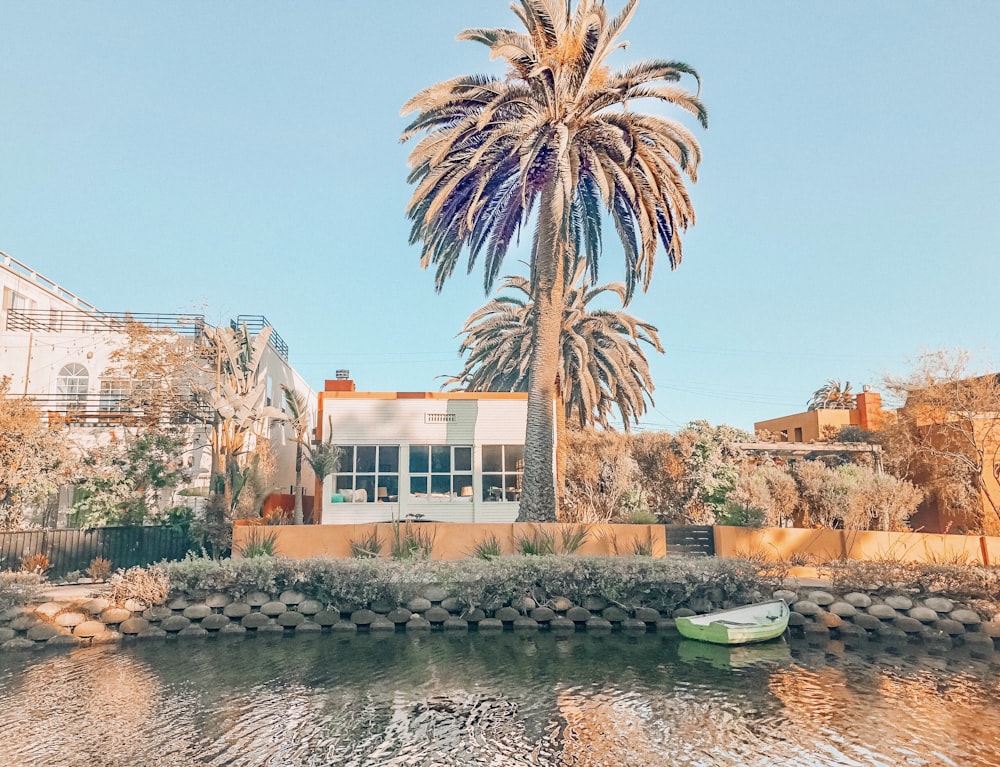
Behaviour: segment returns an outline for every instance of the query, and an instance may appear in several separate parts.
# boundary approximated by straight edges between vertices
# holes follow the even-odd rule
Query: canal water
[[[828,652],[779,642],[730,650],[659,635],[441,634],[274,637],[172,641],[0,656],[0,765],[27,767],[103,767],[225,765],[291,767],[326,765],[416,767],[475,765],[640,765],[755,766],[894,765],[1000,766],[1000,677],[997,666],[971,659]]]

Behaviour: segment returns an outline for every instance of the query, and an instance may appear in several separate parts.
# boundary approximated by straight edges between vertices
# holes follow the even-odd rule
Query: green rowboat
[[[735,645],[766,641],[781,636],[787,628],[789,617],[789,610],[786,603],[781,599],[703,615],[680,617],[676,618],[676,626],[682,636],[701,641],[725,645]]]

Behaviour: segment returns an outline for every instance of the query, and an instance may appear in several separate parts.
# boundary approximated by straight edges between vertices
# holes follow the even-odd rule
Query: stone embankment
[[[30,650],[45,647],[69,647],[143,639],[175,639],[266,634],[298,636],[328,632],[535,631],[573,632],[578,631],[676,632],[673,617],[694,614],[693,606],[704,612],[719,607],[703,603],[673,609],[670,616],[650,607],[631,607],[614,604],[597,595],[577,604],[558,596],[541,605],[528,597],[489,612],[469,608],[437,586],[428,586],[402,604],[377,603],[340,607],[321,603],[293,590],[275,594],[253,592],[238,600],[219,592],[200,599],[177,597],[160,606],[149,607],[132,601],[117,607],[103,597],[52,601],[0,613],[0,651]],[[916,598],[855,592],[839,594],[820,588],[782,589],[773,594],[791,604],[790,632],[820,646],[834,638],[850,649],[876,644],[922,648],[930,654],[945,654],[960,646],[973,657],[990,658],[1000,649],[1000,606],[963,604],[941,597]]]

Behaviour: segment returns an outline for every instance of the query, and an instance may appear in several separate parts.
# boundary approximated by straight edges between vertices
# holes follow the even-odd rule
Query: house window
[[[105,379],[100,382],[100,411],[108,413],[119,413],[128,411],[126,401],[130,393],[130,384],[128,380],[120,379]]]
[[[31,302],[28,297],[11,289],[7,288],[4,291],[4,309],[15,312],[28,311],[31,307]],[[9,317],[7,317],[6,328],[8,331],[18,329],[28,329],[23,326],[23,322],[16,323],[12,323]]]
[[[57,378],[57,391],[63,403],[70,409],[78,409],[84,406],[89,384],[89,375],[87,369],[79,363],[71,363],[62,368]]]
[[[455,499],[472,501],[472,446],[432,445],[411,445],[409,449],[410,492],[412,498],[435,500]]]
[[[340,445],[341,457],[335,477],[335,493],[343,495],[348,502],[398,502],[399,484],[399,445]]]
[[[483,501],[520,501],[524,463],[524,445],[484,445],[482,462],[483,478]]]

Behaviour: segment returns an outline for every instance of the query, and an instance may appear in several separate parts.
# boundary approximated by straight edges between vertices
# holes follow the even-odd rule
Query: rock
[[[368,626],[376,619],[376,612],[366,609],[362,609],[360,610],[356,610],[351,613],[350,620],[352,623],[358,626]]]
[[[192,621],[199,621],[207,617],[212,614],[212,609],[206,604],[194,604],[189,606],[183,610],[182,615]]]
[[[876,630],[881,641],[888,642],[904,642],[907,637],[906,633],[897,627],[892,623],[884,623]]]
[[[88,616],[82,612],[76,611],[68,611],[56,615],[54,619],[55,624],[64,627],[73,627],[88,620]]]
[[[868,637],[868,632],[863,628],[853,623],[844,621],[837,629],[837,634],[848,646],[862,642],[867,643]]]
[[[147,609],[142,613],[142,617],[152,622],[161,621],[173,615],[173,611],[165,606],[155,606]]]
[[[566,618],[576,623],[585,623],[592,619],[593,615],[589,610],[583,607],[572,607],[566,613]]]
[[[427,585],[420,593],[420,596],[432,603],[437,602],[439,603],[449,596],[447,592],[440,586],[435,584]]]
[[[431,623],[419,615],[414,615],[405,625],[405,630],[408,632],[420,632],[429,631],[431,628]]]
[[[550,630],[554,632],[565,633],[573,633],[576,629],[576,623],[565,617],[560,616],[550,621],[548,625]]]
[[[124,635],[137,635],[149,629],[151,624],[146,619],[139,617],[132,617],[122,622],[119,626],[119,631]]]
[[[48,639],[45,643],[47,647],[55,647],[78,646],[84,643],[84,639],[68,634],[58,634]]]
[[[294,627],[305,621],[305,616],[297,611],[291,610],[282,613],[276,617],[276,623],[283,627]]]
[[[873,604],[866,609],[868,614],[883,621],[889,621],[894,620],[897,616],[897,612],[891,606],[884,604]]]
[[[481,632],[501,632],[504,628],[503,622],[496,618],[485,618],[477,623],[477,630]],[[406,625],[409,629],[409,624]]]
[[[373,601],[369,605],[369,607],[373,612],[384,615],[399,606],[395,602],[384,599],[378,599]]]
[[[432,607],[431,601],[423,597],[416,597],[408,601],[407,608],[414,613],[422,613],[428,610]]]
[[[516,631],[532,631],[540,629],[540,624],[532,618],[526,617],[520,617],[513,622],[513,629]]]
[[[4,642],[0,647],[7,652],[16,652],[29,650],[33,650],[36,646],[34,642],[29,639],[21,637],[15,637]]]
[[[815,616],[823,612],[822,608],[816,603],[810,600],[801,600],[792,604],[790,609],[793,611],[806,616]]]
[[[501,607],[494,612],[494,617],[506,623],[510,623],[521,617],[520,612],[511,607]]]
[[[106,625],[99,621],[89,620],[75,626],[73,632],[75,636],[86,638],[91,638],[106,631]]]
[[[231,622],[226,625],[221,627],[218,632],[221,635],[227,636],[230,635],[244,635],[247,633],[247,629],[240,624]]]
[[[255,591],[248,594],[245,600],[247,603],[253,607],[260,607],[272,601],[271,596],[265,592]]]
[[[967,609],[956,609],[951,612],[948,617],[952,620],[960,622],[965,626],[978,626],[981,622],[981,618],[975,611]]]
[[[809,593],[807,600],[813,602],[820,606],[825,607],[830,605],[837,601],[835,597],[827,591],[817,590]]]
[[[468,631],[469,626],[468,622],[460,618],[452,616],[443,622],[443,629],[446,631]]]
[[[635,619],[626,619],[621,624],[622,630],[631,633],[645,633],[647,629],[647,624],[643,621]]]
[[[42,622],[41,619],[32,614],[23,614],[16,617],[10,622],[9,627],[14,630],[19,632],[28,630],[33,626]]]
[[[358,628],[353,622],[340,620],[335,623],[331,626],[331,630],[336,633],[356,633]]]
[[[550,602],[551,608],[557,612],[565,613],[568,610],[574,606],[572,601],[565,597],[561,596],[556,596]]]
[[[930,627],[925,626],[921,632],[921,636],[928,652],[932,654],[943,655],[951,652],[953,648],[953,642],[950,635],[943,631]]]
[[[933,623],[939,617],[937,612],[925,606],[916,606],[908,610],[907,616],[911,618],[926,624]]]
[[[443,623],[449,619],[451,615],[448,611],[441,607],[432,607],[424,613],[424,619],[432,624]]]
[[[297,611],[305,615],[314,615],[324,609],[323,604],[317,600],[313,599],[305,599],[296,606]]]
[[[599,612],[606,608],[609,603],[604,597],[597,595],[593,595],[586,597],[583,601],[582,606],[586,609],[592,612]]]
[[[173,611],[182,611],[190,605],[190,602],[184,597],[176,597],[167,602],[166,606]]]
[[[980,630],[983,634],[992,638],[1000,638],[1000,622],[994,620],[983,622],[980,626]]]
[[[164,639],[169,634],[160,628],[152,626],[150,628],[138,635],[137,639],[146,640]]]
[[[924,606],[938,613],[949,613],[954,609],[954,605],[952,601],[948,599],[939,597],[932,597],[924,600]]]
[[[512,601],[510,606],[517,610],[523,614],[527,614],[538,606],[535,600],[529,597],[523,597],[519,598],[516,598]]]
[[[407,622],[413,614],[411,611],[405,608],[399,607],[390,611],[385,615],[386,619],[394,624],[402,624]]]
[[[463,600],[455,597],[449,597],[441,601],[441,607],[454,615],[459,615],[466,609],[467,605]]]
[[[613,625],[608,621],[602,618],[594,617],[589,620],[585,624],[588,632],[601,632],[610,631],[613,629]]]
[[[43,616],[50,619],[62,611],[70,607],[70,603],[58,601],[51,601],[40,604],[34,608],[35,615]]]
[[[470,623],[477,623],[487,617],[484,611],[480,608],[476,608],[465,612],[461,615],[462,618]]]
[[[815,616],[816,623],[824,625],[829,629],[839,628],[843,622],[843,618],[833,613],[827,612],[821,612]]]
[[[272,600],[260,606],[260,612],[269,617],[276,617],[286,611],[287,607],[282,601]]]
[[[146,610],[150,605],[147,603],[137,599],[129,598],[124,601],[122,606],[131,613],[135,614],[139,614]]]
[[[250,630],[257,630],[271,623],[271,619],[262,613],[258,612],[252,612],[243,617],[240,622],[243,627]]]
[[[377,614],[375,619],[368,626],[370,632],[394,632],[396,629],[396,624],[388,619],[383,615]]]
[[[556,613],[551,608],[545,607],[536,607],[530,611],[529,616],[532,619],[540,623],[547,623],[556,618]]]
[[[313,616],[311,619],[321,626],[327,627],[332,626],[339,622],[341,619],[341,614],[335,610],[323,610]]]
[[[878,618],[872,615],[865,613],[857,613],[852,620],[854,624],[868,631],[876,631],[881,627],[882,621]]]
[[[697,614],[693,609],[686,607],[681,607],[674,610],[672,614],[673,618],[683,617],[687,617],[692,616]]]
[[[696,598],[689,601],[689,608],[697,614],[705,614],[713,612],[716,608],[714,603],[710,600],[705,598]]]
[[[924,624],[919,620],[906,615],[898,615],[893,624],[899,629],[908,634],[921,634]]]
[[[806,617],[803,614],[795,612],[791,612],[789,615],[788,625],[792,627],[800,627],[805,625],[808,621]]]
[[[840,616],[842,618],[853,618],[857,613],[857,608],[845,601],[836,601],[829,605],[828,609],[830,613]]]
[[[306,620],[295,627],[295,635],[308,634],[313,634],[322,632],[322,626],[312,621]]]
[[[48,640],[55,636],[67,633],[67,630],[50,623],[38,623],[30,628],[27,633],[27,638],[32,641],[37,642],[43,642]]]
[[[282,602],[284,605],[291,606],[297,605],[305,600],[305,595],[297,591],[291,590],[284,590],[279,596],[278,601]]]
[[[994,644],[991,638],[979,632],[973,632],[962,635],[962,646],[966,648],[972,657],[979,658],[988,658],[992,656],[994,652]]]
[[[218,631],[226,626],[231,624],[231,620],[227,615],[214,613],[204,618],[199,624],[208,631]]]
[[[105,630],[91,638],[91,642],[93,645],[106,644],[116,644],[121,642],[122,636],[120,632],[109,629],[105,626]]]
[[[14,638],[16,636],[16,632],[8,627],[0,626],[0,644]]]
[[[677,632],[675,620],[668,618],[661,618],[661,620],[656,622],[656,631],[667,634],[676,634]]]
[[[952,619],[944,618],[936,621],[932,624],[934,628],[938,629],[951,636],[959,636],[965,633],[965,626],[960,622]]]
[[[227,594],[219,592],[215,592],[207,596],[205,600],[206,605],[213,609],[221,609],[229,605],[232,601],[231,597]]]
[[[629,618],[628,613],[624,610],[616,606],[611,606],[604,609],[601,613],[601,617],[610,622],[615,623],[620,623]]]
[[[231,619],[239,619],[249,614],[252,610],[251,606],[245,602],[231,602],[223,607],[222,615]]]
[[[652,608],[644,607],[636,609],[634,618],[645,623],[652,623],[654,624],[661,619],[660,612]]]
[[[113,625],[118,624],[125,620],[129,619],[132,615],[131,611],[117,607],[109,607],[100,613],[100,620],[107,625]]]
[[[872,605],[872,600],[869,595],[859,592],[851,592],[844,595],[843,600],[855,607],[859,609],[865,609]]]
[[[811,644],[823,644],[829,641],[830,637],[829,629],[824,625],[816,623],[807,623],[803,628],[803,632],[807,640]]]
[[[191,621],[187,618],[181,615],[173,615],[160,622],[160,628],[168,632],[179,632],[190,627]]]
[[[911,609],[913,607],[913,603],[911,599],[905,596],[899,595],[892,595],[885,598],[884,603],[895,610],[904,611]]]
[[[786,589],[779,589],[774,591],[772,595],[774,599],[781,599],[790,604],[798,600],[797,592]]]

